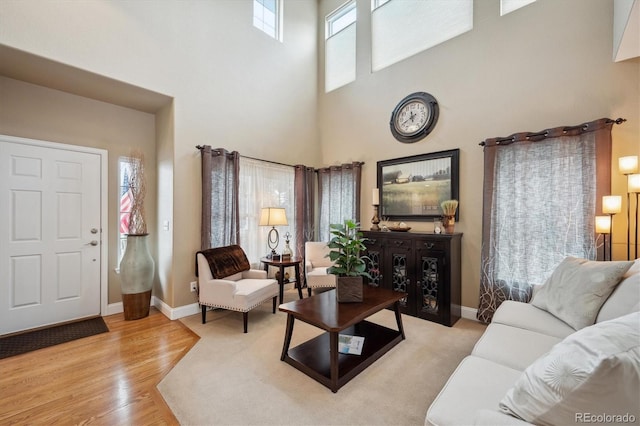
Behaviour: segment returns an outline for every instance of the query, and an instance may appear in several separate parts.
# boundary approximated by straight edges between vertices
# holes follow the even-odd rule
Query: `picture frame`
[[[380,217],[390,220],[420,220],[438,218],[442,216],[441,202],[450,199],[459,199],[459,149],[449,150],[381,161],[377,161],[377,182],[380,204]],[[459,220],[460,207],[455,214],[455,221]]]

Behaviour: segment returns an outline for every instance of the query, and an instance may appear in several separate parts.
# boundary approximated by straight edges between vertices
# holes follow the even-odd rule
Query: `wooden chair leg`
[[[312,292],[311,288],[307,285],[307,288],[309,297],[311,297],[312,293]]]
[[[274,296],[273,299],[273,314],[277,313],[276,312],[277,298],[277,297],[278,296]]]
[[[248,312],[243,312],[243,317],[244,329],[244,333],[247,333],[248,329]]]
[[[206,312],[207,306],[203,305],[201,305],[202,315],[202,324],[205,324],[206,322]]]

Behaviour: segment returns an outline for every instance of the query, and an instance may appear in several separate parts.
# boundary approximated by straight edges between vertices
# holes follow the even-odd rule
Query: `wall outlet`
[[[192,281],[190,284],[190,291],[193,292],[197,292],[197,283],[196,281]]]

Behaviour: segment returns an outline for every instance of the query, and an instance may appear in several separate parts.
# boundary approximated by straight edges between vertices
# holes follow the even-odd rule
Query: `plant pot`
[[[148,234],[138,234],[140,235],[129,234],[127,237],[127,244],[126,249],[120,264],[121,290],[122,295],[125,320],[133,320],[142,318],[149,315],[150,301],[154,275],[154,262],[148,250],[147,243],[147,238]]]
[[[448,234],[452,234],[454,233],[455,223],[455,216],[451,215],[452,216],[444,216],[443,223],[443,225],[445,229],[445,233]]]
[[[337,277],[336,282],[336,299],[338,303],[343,303],[362,302],[363,298],[363,280],[362,276],[358,276],[354,277]]]

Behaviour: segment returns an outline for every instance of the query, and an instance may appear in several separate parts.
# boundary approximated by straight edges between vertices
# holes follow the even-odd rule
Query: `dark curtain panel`
[[[295,202],[296,228],[295,233],[296,237],[294,254],[295,252],[304,258],[304,243],[307,241],[313,241],[315,237],[314,226],[314,213],[315,209],[314,194],[315,190],[316,174],[313,168],[302,165],[296,165],[294,182],[295,190]]]
[[[529,301],[533,284],[542,284],[561,260],[568,255],[595,260],[597,250],[594,220],[601,208],[601,197],[610,192],[611,144],[612,119],[601,119],[575,126],[549,129],[536,133],[518,133],[506,138],[487,139],[484,143],[484,182],[480,296],[477,316],[480,321],[490,322],[495,311],[504,300]]]
[[[201,232],[201,249],[224,246],[232,244],[238,244],[239,226],[238,191],[239,183],[239,155],[237,151],[229,152],[221,148],[212,150],[211,146],[206,145],[201,148],[202,164],[202,209]]]
[[[363,162],[354,162],[338,166],[334,166],[318,169],[318,198],[320,207],[319,216],[319,229],[316,238],[319,241],[329,241],[330,237],[330,224],[341,223],[348,219],[360,222],[360,203],[361,181],[361,171]]]

